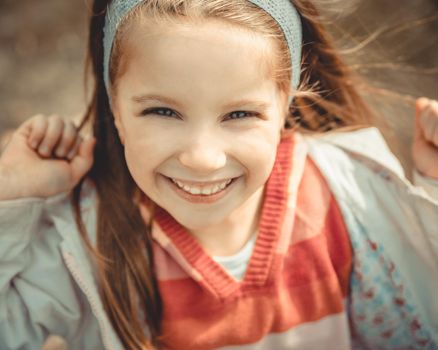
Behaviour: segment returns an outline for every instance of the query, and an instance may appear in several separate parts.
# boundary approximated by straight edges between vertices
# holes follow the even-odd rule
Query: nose
[[[180,163],[195,173],[208,174],[213,172],[225,166],[227,159],[225,150],[220,145],[207,135],[203,137],[192,137],[195,135],[187,135],[189,142],[179,154],[179,159]]]

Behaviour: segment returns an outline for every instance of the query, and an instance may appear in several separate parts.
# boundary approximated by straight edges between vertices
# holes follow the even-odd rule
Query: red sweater
[[[324,179],[312,161],[295,144],[293,137],[287,137],[279,145],[276,162],[266,187],[257,240],[243,280],[238,281],[229,275],[220,264],[214,261],[188,232],[164,210],[159,207],[156,213],[156,223],[153,229],[155,258],[160,290],[164,307],[163,331],[164,341],[168,349],[186,350],[216,349],[223,347],[230,349],[330,349],[332,344],[334,349],[349,348],[349,329],[344,304],[348,293],[349,277],[352,261],[352,252],[347,231],[339,209]]]

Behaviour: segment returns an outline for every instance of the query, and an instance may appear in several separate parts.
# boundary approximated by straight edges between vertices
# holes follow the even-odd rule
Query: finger
[[[418,98],[416,101],[416,109],[415,128],[414,139],[417,140],[424,140],[425,136],[424,137],[424,132],[422,120],[424,113],[429,107],[430,101],[428,98],[422,97],[423,98]]]
[[[423,110],[421,117],[421,125],[425,139],[429,142],[433,142],[434,135],[436,130],[437,126],[438,111],[434,107],[434,103],[431,101],[427,107]]]
[[[431,129],[433,126],[431,122],[430,113],[430,105],[428,105],[422,112],[421,116],[420,117],[421,127],[424,137],[427,141],[429,141],[431,136],[432,131]]]
[[[438,148],[438,125],[435,129],[435,132],[433,136],[432,141],[433,145]]]
[[[55,151],[55,155],[60,158],[64,157],[71,151],[75,144],[76,140],[78,136],[78,131],[75,125],[70,121],[66,121],[64,124],[64,128],[62,134],[62,135],[56,147]]]
[[[438,147],[438,103],[437,101],[434,101],[433,105],[432,103],[432,112],[434,127],[434,131],[431,137],[431,141],[434,145],[434,146]]]
[[[71,164],[74,181],[77,182],[88,172],[91,167],[93,163],[93,152],[96,141],[94,137],[89,137],[84,140],[80,145],[77,155],[72,159]]]
[[[45,135],[48,125],[48,121],[46,116],[39,114],[29,119],[20,127],[18,131],[23,133],[27,138],[28,144],[32,149],[37,149]]]
[[[72,160],[75,157],[79,150],[81,144],[83,140],[82,136],[79,134],[77,134],[75,140],[75,141],[69,152],[66,157],[68,160]]]
[[[38,152],[42,155],[48,157],[52,154],[53,149],[60,139],[62,132],[64,124],[63,120],[57,116],[52,116],[48,118],[48,124],[46,132],[42,141],[38,148]]]

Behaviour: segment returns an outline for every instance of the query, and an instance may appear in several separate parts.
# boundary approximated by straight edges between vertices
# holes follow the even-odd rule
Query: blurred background
[[[399,157],[406,170],[411,170],[409,150],[414,119],[414,103],[416,97],[423,96],[438,99],[438,0],[317,0],[327,19],[327,25],[345,54],[345,58],[359,74],[363,74],[370,84],[380,91],[387,98],[381,99],[375,90],[366,96],[381,118],[378,124],[393,150]],[[55,113],[67,117],[77,117],[83,113],[86,103],[84,88],[84,68],[87,25],[91,0],[19,0],[0,0],[0,134],[5,135],[30,116],[39,113],[50,115]]]
[[[413,108],[414,98],[419,96],[438,97],[438,0],[317,0],[323,13],[327,15],[328,25],[340,48],[344,49],[346,60],[350,62],[356,71],[364,75],[372,85],[385,91],[389,97],[384,101],[377,99],[374,91],[370,96],[370,101],[381,116],[379,124],[392,149],[398,155],[406,170],[410,168],[409,146],[414,112]],[[58,0],[0,0],[0,134],[11,130],[24,120],[37,113],[50,114],[56,113],[63,116],[79,116],[84,110],[86,102],[83,77],[88,16],[91,0],[62,1]]]

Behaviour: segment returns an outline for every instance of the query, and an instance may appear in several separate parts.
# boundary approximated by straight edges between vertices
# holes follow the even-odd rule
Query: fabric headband
[[[302,27],[300,17],[296,9],[290,0],[247,0],[259,7],[269,14],[278,23],[282,30],[286,39],[289,49],[292,65],[292,76],[291,87],[296,90],[300,82],[301,60]],[[136,7],[146,0],[113,0],[108,7],[105,20],[104,35],[104,81],[111,104],[110,89],[109,66],[114,39],[118,28],[123,19]],[[290,98],[289,103],[291,102],[292,98]]]

